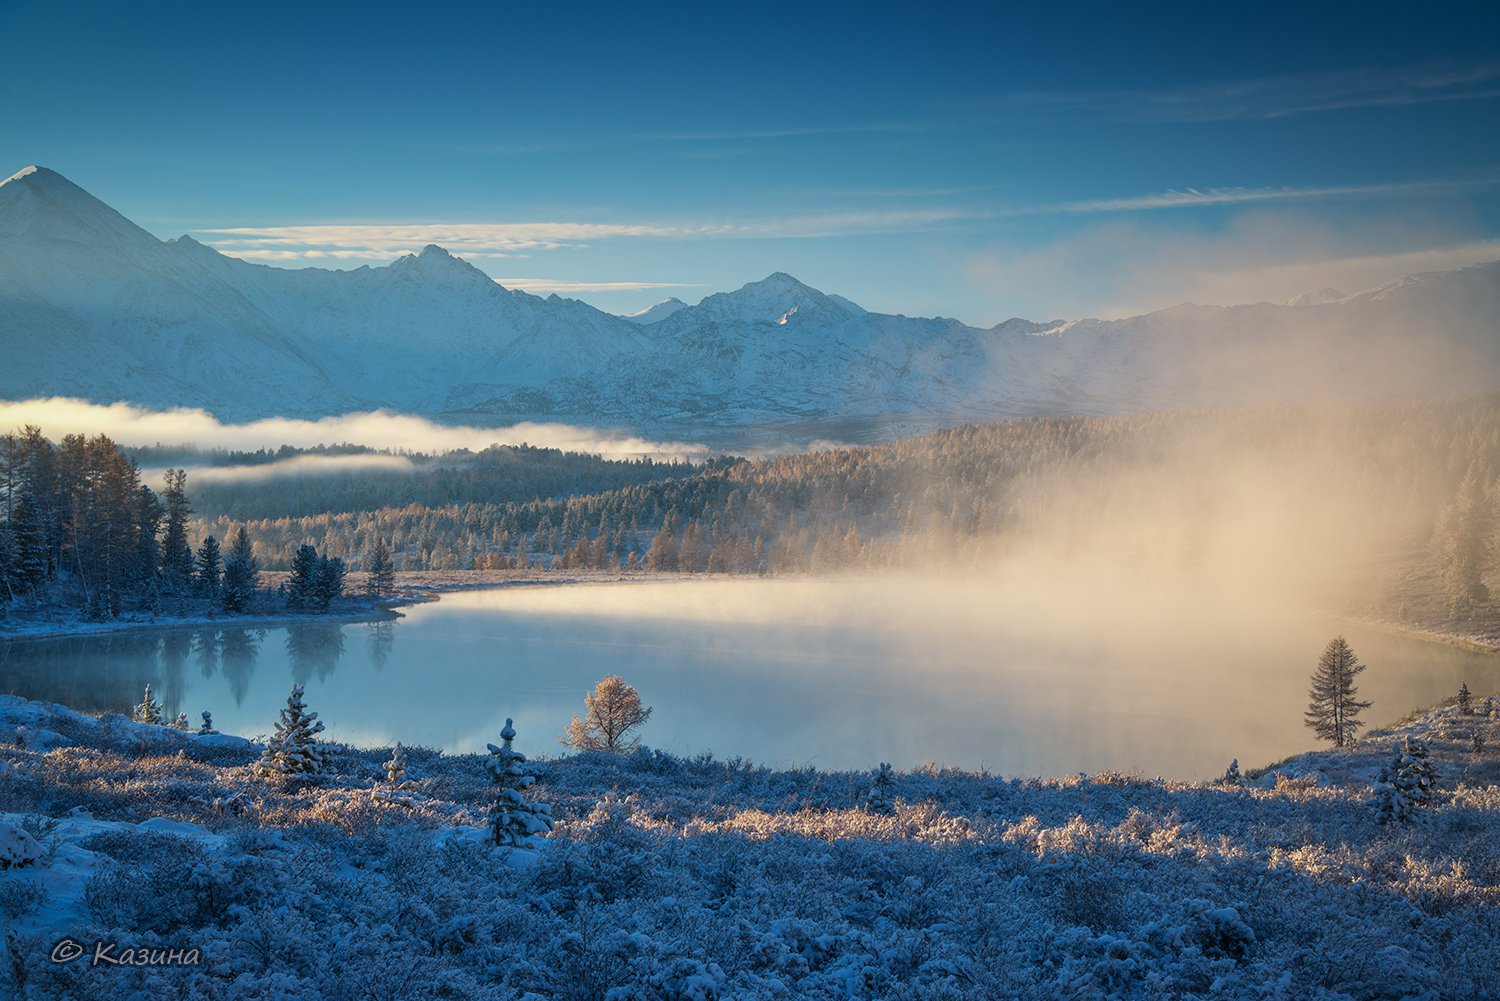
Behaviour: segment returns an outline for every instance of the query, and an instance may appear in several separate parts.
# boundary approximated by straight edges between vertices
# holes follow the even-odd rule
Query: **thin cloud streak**
[[[1488,64],[1463,68],[1415,67],[1400,71],[1374,70],[1295,74],[1159,90],[1052,92],[1015,95],[1011,103],[1097,111],[1119,120],[1147,124],[1183,124],[1234,121],[1266,121],[1298,115],[1369,108],[1414,106],[1433,103],[1500,98],[1500,65]]]
[[[1010,218],[1053,215],[1118,214],[1290,201],[1419,196],[1496,185],[1500,177],[1404,182],[1368,185],[1255,188],[1189,188],[1127,197],[1078,200],[1009,207],[958,207],[853,211],[777,218],[683,222],[602,223],[568,221],[496,223],[350,223],[211,229],[196,231],[214,248],[230,256],[267,261],[388,261],[434,244],[465,257],[491,259],[526,257],[535,252],[585,248],[602,241],[626,239],[815,239],[878,233],[920,232]],[[672,287],[672,283],[652,283],[638,287]]]

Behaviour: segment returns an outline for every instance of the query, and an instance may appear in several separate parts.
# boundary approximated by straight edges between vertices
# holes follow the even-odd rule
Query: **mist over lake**
[[[874,578],[838,580],[732,580],[497,588],[448,594],[390,623],[299,623],[273,628],[206,628],[10,643],[0,653],[0,689],[95,710],[127,710],[149,682],[170,713],[210,710],[218,729],[252,736],[269,732],[292,682],[303,683],[331,738],[374,747],[395,740],[457,752],[481,751],[512,716],[530,755],[563,753],[556,739],[595,681],[617,672],[637,687],[654,712],[642,735],[646,745],[680,755],[742,756],[767,765],[866,770],[885,760],[904,770],[930,762],[1015,776],[1113,769],[1182,778],[1211,776],[1236,757],[1248,768],[1302,750],[1312,737],[1301,724],[1309,675],[1326,640],[1341,632],[1369,668],[1359,679],[1361,697],[1375,702],[1365,717],[1376,725],[1451,695],[1462,681],[1483,692],[1500,684],[1500,658],[1319,616],[1202,601],[1186,616],[1174,594],[1120,589],[1113,602],[1072,603],[1066,579],[1035,580],[1032,587],[994,581]]]

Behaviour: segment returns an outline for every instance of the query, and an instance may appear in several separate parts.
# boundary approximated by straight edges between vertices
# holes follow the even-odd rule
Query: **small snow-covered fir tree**
[[[163,708],[153,697],[149,683],[145,688],[142,702],[134,707],[132,718],[135,722],[157,725],[161,725],[163,721],[162,714]]]
[[[554,824],[548,804],[528,802],[522,792],[535,784],[535,778],[524,771],[525,756],[513,749],[512,742],[516,734],[512,719],[508,718],[501,733],[502,746],[487,744],[490,754],[484,763],[493,782],[501,787],[490,812],[489,825],[494,844],[515,847],[527,847],[532,836],[544,836],[550,833]]]
[[[1461,682],[1461,686],[1457,694],[1457,706],[1460,712],[1465,715],[1471,714],[1472,710],[1472,697],[1465,680]]]
[[[866,807],[870,812],[880,814],[890,814],[894,812],[894,783],[892,767],[889,763],[881,762],[867,797]]]
[[[210,735],[218,732],[213,728],[213,723],[211,713],[205,710],[201,714],[202,723],[198,732],[201,735]]]
[[[189,724],[185,712],[178,714],[169,724],[172,728],[185,732],[189,730]]]
[[[304,687],[300,685],[293,685],[286,707],[281,710],[279,720],[260,760],[255,767],[257,772],[263,776],[284,776],[311,775],[321,772],[324,762],[323,752],[318,746],[317,734],[323,731],[325,725],[318,720],[316,712],[307,712],[303,700]]]
[[[397,740],[391,758],[385,765],[386,779],[384,784],[378,784],[371,794],[373,799],[409,808],[413,806],[413,794],[418,790],[415,783],[405,777],[406,753],[402,744]]]
[[[1415,818],[1416,810],[1430,802],[1435,773],[1428,757],[1429,752],[1425,743],[1417,739],[1408,738],[1394,750],[1392,758],[1381,770],[1374,785],[1374,795],[1370,802],[1375,807],[1379,821],[1383,824],[1409,822]]]
[[[1221,780],[1222,784],[1232,786],[1243,786],[1244,783],[1242,774],[1239,767],[1237,758],[1232,759]]]

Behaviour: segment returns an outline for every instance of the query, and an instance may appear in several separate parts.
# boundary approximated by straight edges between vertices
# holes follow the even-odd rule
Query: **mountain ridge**
[[[434,244],[384,265],[342,271],[276,268],[226,256],[187,235],[162,242],[66,178],[47,168],[28,168],[0,183],[0,345],[17,363],[0,374],[0,397],[71,395],[95,401],[203,407],[226,419],[322,415],[382,407],[440,417],[561,420],[650,431],[681,428],[828,431],[879,437],[911,428],[993,417],[1299,402],[1310,398],[1387,399],[1500,388],[1500,263],[1407,277],[1351,296],[1324,289],[1286,305],[1181,306],[1118,320],[1033,321],[1014,318],[984,330],[952,320],[878,314],[781,273],[675,307],[649,320],[606,313],[580,301],[504,288],[471,264]]]

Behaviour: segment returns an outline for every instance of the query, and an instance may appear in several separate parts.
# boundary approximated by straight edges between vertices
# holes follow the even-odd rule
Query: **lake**
[[[1500,689],[1500,656],[1390,634],[1316,615],[1197,602],[1187,616],[1180,597],[1119,588],[1108,600],[1069,601],[1066,581],[996,584],[960,579],[712,580],[497,588],[453,593],[382,623],[301,622],[281,627],[171,629],[0,645],[0,690],[88,709],[128,711],[148,682],[170,713],[211,711],[218,729],[251,736],[270,732],[292,682],[301,683],[332,737],[370,747],[395,741],[471,753],[496,740],[507,715],[516,720],[517,748],[532,756],[564,753],[557,738],[589,689],[606,674],[621,674],[655,710],[642,735],[645,743],[682,756],[707,751],[777,766],[868,769],[885,760],[904,770],[930,761],[1010,775],[1052,775],[1109,769],[1185,778],[1215,776],[1236,756],[1247,769],[1315,745],[1302,723],[1309,676],[1329,638],[1342,633],[1369,669],[1357,679],[1373,725],[1453,694],[1464,680],[1479,695]]]

